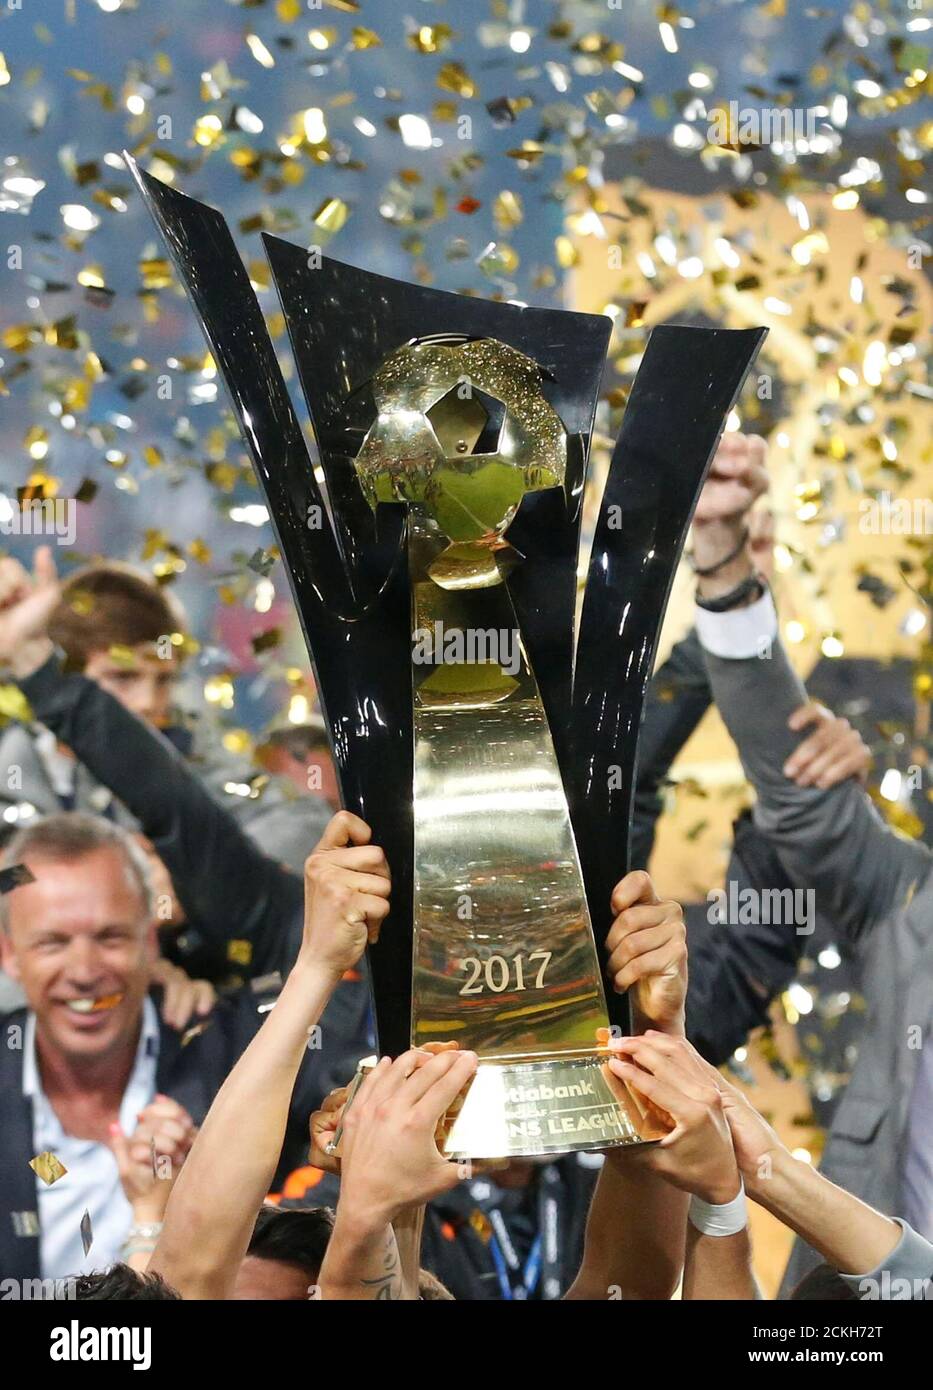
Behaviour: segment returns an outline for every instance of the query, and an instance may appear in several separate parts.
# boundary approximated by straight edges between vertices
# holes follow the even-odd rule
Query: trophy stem
[[[435,582],[433,558],[415,524],[408,540],[413,599],[414,843],[414,927],[412,1044],[451,1040],[479,1055],[478,1072],[444,1142],[449,1155],[482,1158],[567,1151],[649,1141],[665,1132],[607,1069],[599,1039],[607,1036],[609,1021],[602,977],[564,788],[538,685],[528,662],[506,585],[448,589]]]

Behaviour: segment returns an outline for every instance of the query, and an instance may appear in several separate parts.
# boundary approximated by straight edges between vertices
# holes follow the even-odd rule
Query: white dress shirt
[[[695,607],[695,625],[701,645],[712,654],[724,659],[743,659],[766,656],[768,644],[776,638],[778,630],[777,614],[770,591],[765,590],[764,594],[752,604],[720,613],[714,613],[699,607]]]
[[[123,1192],[113,1154],[108,1145],[67,1135],[43,1090],[36,1057],[34,1013],[29,1012],[24,1031],[23,1094],[32,1098],[34,1154],[52,1151],[68,1171],[50,1186],[36,1177],[37,1202],[40,1230],[40,1277],[57,1279],[107,1268],[119,1258],[132,1221],[132,1209]],[[138,1113],[155,1099],[160,1027],[155,1006],[148,997],[144,1000],[141,1032],[134,1065],[122,1099],[119,1120],[124,1133],[132,1134],[136,1127]],[[85,1257],[80,1226],[86,1211],[90,1217],[93,1243]]]

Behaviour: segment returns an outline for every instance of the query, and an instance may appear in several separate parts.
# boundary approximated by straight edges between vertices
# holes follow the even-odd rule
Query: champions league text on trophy
[[[141,172],[126,160],[194,303],[262,485],[308,645],[337,764],[344,805],[368,821],[393,870],[392,910],[369,957],[380,1050],[391,1055],[432,1040],[453,1040],[479,1054],[477,1074],[445,1134],[449,1157],[500,1158],[649,1142],[664,1134],[664,1123],[605,1068],[605,1030],[630,1031],[626,998],[604,988],[601,945],[611,924],[611,888],[625,872],[639,721],[668,594],[694,505],[725,422],[765,331],[654,328],[633,386],[602,499],[576,638],[577,555],[589,443],[611,326],[605,317],[484,301],[393,281],[264,237],[316,438],[327,491],[323,496],[252,288],[221,214]]]

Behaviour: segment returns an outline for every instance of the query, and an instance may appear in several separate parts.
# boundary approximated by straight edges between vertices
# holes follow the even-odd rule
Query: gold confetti
[[[503,190],[497,195],[493,205],[493,216],[497,227],[501,230],[510,230],[520,225],[524,219],[524,214],[521,196],[509,190]]]
[[[345,224],[349,216],[349,208],[341,198],[333,197],[325,200],[317,209],[312,218],[313,223],[330,237],[337,233]]]
[[[137,665],[137,657],[134,648],[121,644],[112,644],[108,649],[108,655],[114,663],[128,670],[135,669]]]
[[[253,739],[247,730],[240,728],[225,731],[222,738],[222,744],[227,751],[237,755],[251,755],[253,748]]]
[[[490,243],[481,254],[476,262],[486,275],[511,274],[516,270],[520,262],[518,253],[509,244],[501,243]]]
[[[65,410],[72,414],[83,413],[89,406],[91,395],[91,387],[86,378],[73,378],[68,382],[62,395],[62,404]]]
[[[44,332],[44,337],[47,344],[67,351],[75,350],[79,346],[76,316],[70,315],[49,325]]]
[[[558,236],[555,241],[556,258],[559,266],[564,269],[570,269],[580,263],[580,256],[579,252],[571,239],[565,236]]]
[[[34,426],[29,429],[24,437],[24,446],[30,457],[36,460],[44,459],[48,452],[48,432],[43,426]]]
[[[167,288],[172,284],[172,277],[170,263],[166,258],[158,257],[140,260],[138,268],[144,288],[148,290]]]
[[[198,118],[194,126],[193,133],[196,144],[209,149],[217,145],[223,137],[223,126],[219,117],[213,114],[207,114]]]
[[[26,697],[16,685],[0,683],[0,726],[13,722],[27,724],[31,722],[33,718],[31,707]]]
[[[41,331],[33,324],[20,324],[11,326],[4,330],[2,336],[3,345],[9,350],[21,353],[27,352],[32,345],[41,340]]]
[[[16,489],[17,499],[21,506],[24,502],[40,500],[55,497],[59,490],[59,484],[57,479],[39,471],[35,471],[29,477],[25,485]]]
[[[252,958],[252,943],[246,940],[233,939],[228,942],[227,949],[227,957],[231,962],[245,967],[250,965]]]
[[[361,51],[382,46],[381,38],[374,30],[361,26],[355,26],[352,31],[351,40],[351,48]]]
[[[77,279],[78,283],[85,287],[102,288],[105,286],[105,282],[103,269],[98,265],[89,265],[78,272]]]
[[[465,99],[475,98],[477,91],[476,84],[460,63],[448,62],[443,65],[438,72],[436,80],[437,84],[442,90],[449,91]]]
[[[525,139],[519,147],[506,151],[507,155],[520,163],[533,164],[544,154],[544,146],[537,142]]]
[[[44,1151],[28,1161],[30,1166],[43,1183],[50,1186],[63,1177],[68,1171],[55,1154],[50,1151]]]
[[[453,31],[450,26],[445,23],[439,23],[434,25],[422,25],[408,35],[408,44],[417,51],[421,53],[433,53],[440,52],[447,48],[453,35]]]
[[[199,564],[208,564],[211,560],[211,550],[209,545],[201,538],[195,538],[187,545],[188,552]]]

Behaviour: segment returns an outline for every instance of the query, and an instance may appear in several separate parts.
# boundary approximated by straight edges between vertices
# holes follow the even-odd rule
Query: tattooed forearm
[[[401,1263],[394,1234],[391,1228],[386,1233],[382,1255],[383,1272],[377,1276],[360,1280],[361,1287],[375,1290],[375,1301],[396,1301],[401,1299],[403,1290]]]
[[[406,1285],[404,1261],[400,1253],[392,1225],[363,1221],[355,1228],[351,1216],[341,1216],[340,1207],[321,1269],[320,1281],[325,1300],[402,1301],[417,1298],[417,1292],[412,1293]]]

